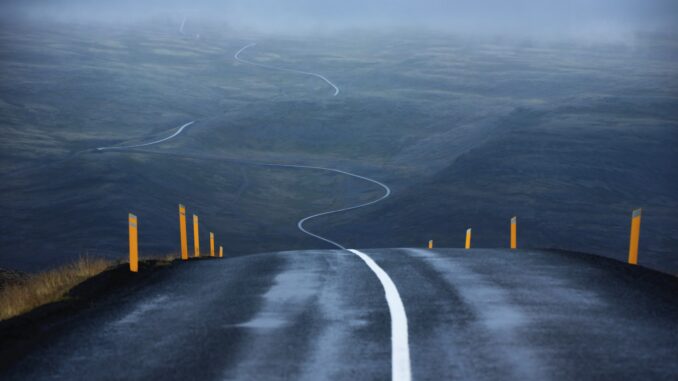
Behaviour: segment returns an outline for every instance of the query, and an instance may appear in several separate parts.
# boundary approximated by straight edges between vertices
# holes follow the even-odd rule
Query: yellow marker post
[[[429,240],[428,245],[428,249],[433,249],[433,240]]]
[[[471,228],[469,228],[468,230],[467,228],[466,236],[465,249],[470,249],[471,247]]]
[[[185,206],[179,203],[180,234],[181,254],[182,260],[188,260],[187,234],[186,221],[186,215]]]
[[[200,251],[199,232],[199,224],[198,217],[197,215],[193,215],[193,220],[194,242],[194,257],[200,257]]]
[[[214,233],[212,232],[210,232],[210,255],[211,257],[215,257],[215,252],[214,237]]]
[[[517,247],[517,216],[516,218],[515,216],[511,218],[510,235],[511,235],[510,240],[510,245],[511,249],[516,249]]]
[[[223,258],[223,246],[220,246],[219,251],[219,257],[222,258]]]
[[[636,265],[638,260],[638,254],[639,238],[641,218],[641,213],[642,209],[641,208],[633,210],[632,214],[631,231],[630,235],[629,254],[628,263]]]
[[[129,212],[128,218],[129,228],[129,244],[130,260],[129,258],[131,272],[138,272],[138,228],[137,217]]]

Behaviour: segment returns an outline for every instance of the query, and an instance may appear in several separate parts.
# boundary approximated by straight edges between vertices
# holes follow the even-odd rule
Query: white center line
[[[382,284],[389,309],[391,318],[392,359],[392,381],[411,381],[411,371],[408,336],[408,327],[407,318],[404,306],[395,285],[387,273],[370,257],[366,254],[354,249],[349,249],[349,251],[360,257],[377,276]]]

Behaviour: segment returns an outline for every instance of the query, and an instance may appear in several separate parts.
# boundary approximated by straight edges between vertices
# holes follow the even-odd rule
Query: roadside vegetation
[[[42,305],[64,299],[70,289],[87,279],[99,274],[114,265],[116,263],[106,259],[86,257],[80,257],[76,262],[50,270],[26,276],[7,284],[0,291],[0,320],[5,320],[24,313]]]
[[[0,322],[31,311],[44,305],[69,299],[69,292],[81,283],[106,271],[124,268],[124,272],[128,273],[128,262],[94,257],[84,256],[69,264],[42,272],[31,274],[26,274],[10,271],[0,271]],[[163,256],[154,256],[141,258],[139,262],[141,270],[164,267],[168,266],[178,258],[178,254],[168,254]],[[204,257],[198,259],[208,259],[211,257]]]
[[[76,261],[70,264],[46,271],[26,276],[8,284],[0,290],[0,320],[5,320],[29,311],[45,304],[55,302],[63,299],[68,291],[85,280],[101,273],[115,264],[113,261],[101,258],[81,257]]]

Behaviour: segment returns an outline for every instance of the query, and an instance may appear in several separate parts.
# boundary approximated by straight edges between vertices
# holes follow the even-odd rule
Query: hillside
[[[478,246],[504,247],[507,219],[519,215],[522,245],[594,250],[622,259],[631,209],[642,206],[646,212],[641,239],[642,263],[673,272],[677,230],[676,139],[676,69],[657,40],[641,40],[635,48],[477,40],[429,33],[296,39],[233,35],[205,27],[199,40],[176,32],[176,25],[158,22],[139,26],[86,28],[78,25],[45,24],[29,30],[9,22],[0,26],[0,40],[7,51],[0,59],[0,120],[4,133],[0,141],[0,200],[7,217],[0,221],[0,267],[28,270],[46,268],[86,254],[118,258],[126,254],[126,214],[132,211],[139,215],[143,254],[160,255],[178,250],[177,204],[182,203],[202,218],[205,236],[211,228],[224,244],[227,256],[266,251],[326,247],[296,230],[296,222],[304,216],[373,200],[382,191],[362,181],[320,171],[262,167],[261,163],[305,164],[351,171],[386,183],[394,192],[388,203],[364,211],[318,219],[308,226],[355,246],[421,245],[431,238],[455,247],[468,224],[475,226]],[[233,54],[253,40],[258,44],[242,54],[250,62],[322,73],[342,88],[338,96],[319,78],[237,62]],[[96,147],[130,145],[163,139],[189,121],[196,121],[177,138],[136,151],[96,151]]]
[[[678,220],[674,211],[678,208],[678,165],[678,134],[674,133],[678,115],[667,100],[632,97],[614,98],[593,98],[553,108],[520,109],[498,124],[497,132],[457,158],[447,167],[369,210],[358,211],[340,221],[336,218],[317,222],[314,228],[351,245],[388,246],[394,242],[398,245],[421,246],[431,238],[442,246],[462,247],[466,228],[473,227],[473,244],[479,247],[507,247],[509,240],[509,219],[518,215],[520,247],[560,248],[578,251],[593,250],[621,261],[627,258],[630,211],[642,205],[644,217],[640,245],[642,264],[678,274]],[[358,235],[354,232],[367,230],[370,235]]]

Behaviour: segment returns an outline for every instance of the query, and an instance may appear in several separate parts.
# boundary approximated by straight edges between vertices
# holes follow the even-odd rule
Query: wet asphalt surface
[[[0,375],[3,380],[385,380],[391,377],[390,315],[381,284],[364,262],[350,252],[336,250],[273,253],[211,261],[192,261],[172,270],[148,286],[106,298],[73,316],[68,329]],[[678,379],[678,281],[675,277],[593,256],[545,251],[472,250],[378,249],[365,251],[393,278],[407,313],[413,380],[601,380]]]

